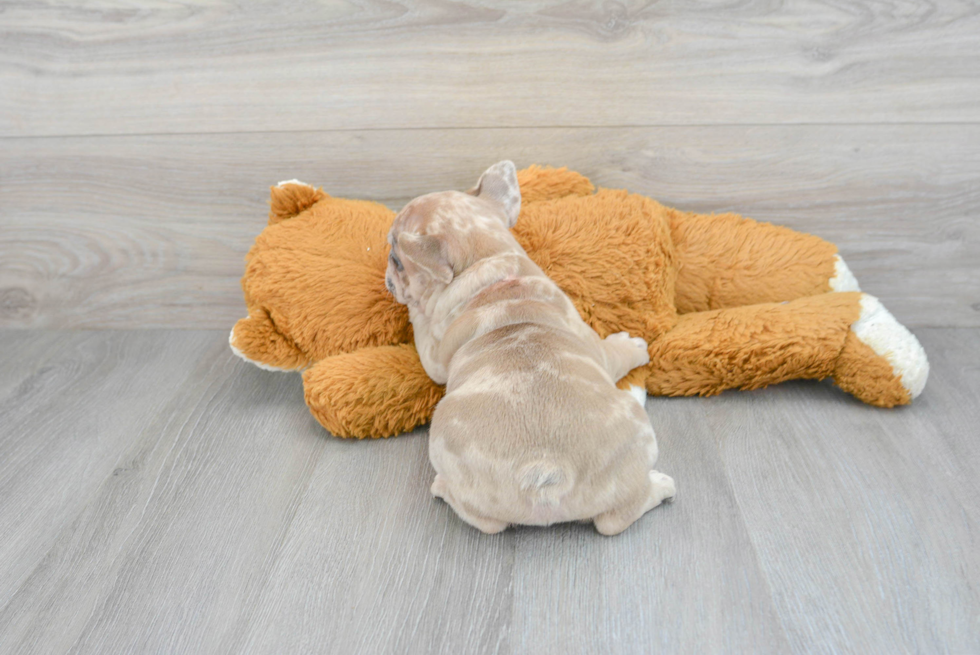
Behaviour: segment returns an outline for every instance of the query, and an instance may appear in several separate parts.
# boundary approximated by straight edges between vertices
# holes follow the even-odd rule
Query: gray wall
[[[3,10],[0,66],[0,326],[58,328],[227,328],[245,312],[238,283],[246,250],[265,222],[268,185],[296,176],[336,195],[376,199],[395,207],[409,197],[430,190],[467,187],[484,167],[501,158],[574,167],[602,186],[625,187],[685,209],[734,212],[818,234],[837,243],[865,290],[879,296],[909,326],[980,326],[980,243],[977,213],[980,197],[980,18],[961,7],[847,10],[817,4],[771,10],[756,5],[598,8],[552,2],[363,4],[302,5],[270,24],[270,8],[253,2],[237,8],[220,2],[95,12],[29,2]]]

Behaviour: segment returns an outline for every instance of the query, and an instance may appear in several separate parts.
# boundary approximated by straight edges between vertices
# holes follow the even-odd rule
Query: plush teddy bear
[[[862,292],[833,245],[816,237],[732,214],[702,215],[679,211],[623,190],[595,189],[589,180],[572,170],[532,167],[518,173],[523,205],[513,233],[534,261],[568,294],[585,320],[601,337],[624,330],[649,342],[650,363],[629,373],[619,384],[621,388],[667,396],[712,395],[731,388],[755,389],[790,379],[833,379],[837,385],[862,401],[885,408],[908,403],[922,392],[928,373],[928,361],[918,341],[873,297]],[[318,422],[339,437],[386,437],[406,432],[428,421],[444,390],[428,378],[416,354],[406,308],[396,303],[386,289],[384,277],[389,247],[385,239],[395,213],[375,202],[335,198],[295,180],[272,187],[269,222],[249,252],[242,284],[249,315],[231,330],[230,345],[238,355],[268,370],[303,371],[306,402]]]

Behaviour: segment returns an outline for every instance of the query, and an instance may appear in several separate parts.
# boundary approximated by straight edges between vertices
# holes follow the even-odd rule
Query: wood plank
[[[892,4],[792,3],[772,6],[755,4],[573,3],[551,0],[495,3],[425,0],[307,3],[282,9],[267,3],[197,2],[134,7],[112,3],[96,6],[35,1],[4,8],[0,49],[0,136],[239,132],[393,128],[502,127],[826,123],[975,122],[980,114],[980,16],[972,3]]]
[[[662,415],[653,409],[664,455],[660,467],[681,480],[677,503],[653,511],[619,538],[602,538],[591,525],[564,525],[546,529],[518,528],[488,538],[460,521],[447,505],[428,494],[433,474],[427,455],[426,430],[385,442],[345,443],[329,441],[255,611],[235,624],[242,634],[231,649],[254,653],[331,651],[341,653],[459,653],[585,652],[589,653],[716,652],[783,653],[788,647],[726,478],[712,434],[695,432],[697,413]]]
[[[516,529],[488,538],[461,522],[444,503],[432,499],[424,430],[387,441],[355,442],[328,438],[304,409],[298,376],[267,373],[238,361],[227,351],[224,332],[8,332],[6,343],[26,356],[0,358],[0,383],[32,370],[33,381],[0,398],[0,573],[0,651],[25,653],[170,652],[518,653],[568,646],[583,652],[975,652],[980,646],[980,558],[975,527],[980,514],[979,460],[973,429],[980,416],[980,329],[923,329],[920,335],[933,360],[933,380],[913,407],[892,412],[860,405],[826,384],[795,383],[708,399],[652,399],[647,406],[661,442],[661,468],[679,481],[677,501],[650,513],[620,537],[606,539],[584,525]]]
[[[226,618],[238,616],[258,588],[292,519],[297,494],[302,493],[323,442],[322,431],[305,410],[299,376],[269,376],[230,355],[223,333],[99,332],[69,334],[65,340],[75,346],[55,366],[72,372],[61,376],[69,390],[40,388],[5,400],[0,446],[3,535],[0,550],[3,574],[0,590],[0,651],[30,653],[92,652],[216,652],[219,641],[232,636]],[[86,355],[101,349],[117,366],[93,366]]]
[[[980,389],[980,336],[976,330],[923,330],[920,335],[933,363],[926,392],[909,408],[886,412],[858,403],[828,385],[793,383],[750,394],[729,394],[702,404],[706,422],[720,441],[727,473],[794,652],[896,653],[901,652],[980,652],[980,483],[980,457],[975,446],[980,413],[977,394]]]
[[[504,637],[509,621],[511,571],[515,554],[512,534],[489,539],[461,522],[429,494],[432,474],[428,460],[425,430],[388,441],[350,442],[329,439],[281,549],[281,555],[271,568],[253,614],[238,618],[229,650],[252,653],[298,652],[379,653],[511,652]]]
[[[120,450],[135,439],[155,441],[159,427],[180,413],[168,404],[193,371],[210,340],[200,335],[81,333],[59,333],[53,344],[51,334],[31,335],[7,333],[3,341],[35,358],[34,362],[6,360],[0,374],[5,392],[0,402],[0,512],[0,522],[4,527],[0,550],[0,606],[6,605],[12,594],[43,561],[52,542],[79,513],[94,490],[119,466]],[[14,386],[6,380],[21,380]]]
[[[64,335],[59,331],[19,330],[8,330],[0,334],[0,398],[5,398],[23,384],[31,388],[39,370],[46,366],[52,359],[62,355],[65,341]]]
[[[0,326],[62,328],[228,328],[245,313],[239,283],[245,253],[266,221],[268,185],[298,176],[336,195],[376,199],[396,208],[412,195],[439,189],[468,187],[488,164],[502,158],[569,166],[588,174],[598,185],[629,188],[678,207],[699,211],[734,211],[820,235],[837,243],[865,290],[881,297],[894,314],[911,326],[980,326],[980,224],[974,219],[980,200],[980,126],[880,126],[701,127],[580,129],[412,130],[274,134],[24,139],[4,140],[0,160]]]

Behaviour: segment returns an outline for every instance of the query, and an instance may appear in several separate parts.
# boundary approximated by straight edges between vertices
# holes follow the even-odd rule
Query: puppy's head
[[[465,193],[449,191],[428,194],[414,199],[396,216],[387,238],[391,247],[386,274],[386,285],[398,302],[410,305],[422,302],[433,293],[450,284],[454,278],[475,262],[515,243],[508,230],[515,224],[520,211],[521,198],[514,163],[504,160],[486,170],[475,186]]]

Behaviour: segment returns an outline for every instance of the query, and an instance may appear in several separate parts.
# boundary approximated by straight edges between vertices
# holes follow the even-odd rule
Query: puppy
[[[509,231],[518,218],[521,200],[514,164],[505,160],[488,169],[470,192],[437,192],[414,199],[397,215],[387,238],[391,247],[385,282],[396,300],[408,307],[418,353],[428,376],[446,387],[446,394],[436,408],[430,427],[429,455],[436,474],[431,493],[445,500],[463,520],[486,533],[498,533],[512,524],[545,525],[569,521],[592,521],[601,534],[619,534],[646,512],[676,494],[673,479],[653,469],[658,456],[655,435],[645,410],[630,393],[617,389],[614,383],[632,369],[649,361],[646,342],[622,332],[603,339],[583,321],[571,301],[528,256]]]

